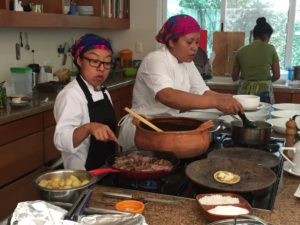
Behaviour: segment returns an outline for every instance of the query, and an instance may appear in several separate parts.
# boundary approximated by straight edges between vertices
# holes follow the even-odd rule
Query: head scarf
[[[177,15],[169,18],[165,23],[156,36],[156,40],[160,43],[164,44],[168,43],[169,40],[172,40],[178,38],[187,34],[196,32],[200,32],[200,27],[198,23],[193,17],[186,15]]]
[[[102,49],[107,50],[111,52],[113,52],[112,49],[110,42],[107,40],[94,34],[86,34],[74,42],[71,48],[71,53],[75,60],[76,59],[79,57],[82,57],[84,53],[90,50],[95,49]]]

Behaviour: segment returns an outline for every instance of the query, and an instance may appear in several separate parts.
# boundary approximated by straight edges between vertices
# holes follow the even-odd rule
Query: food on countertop
[[[50,189],[64,189],[77,187],[82,186],[88,183],[89,183],[89,181],[88,179],[84,179],[81,181],[77,176],[71,175],[70,176],[66,178],[66,179],[59,176],[54,176],[49,179],[41,179],[38,184],[39,186],[44,187]]]
[[[249,213],[249,210],[244,208],[235,206],[228,205],[226,206],[220,205],[208,210],[209,213],[219,215],[233,216],[247,214]]]
[[[239,204],[240,202],[239,198],[235,197],[228,196],[217,194],[213,195],[208,195],[203,197],[199,199],[200,204],[205,205],[213,205],[230,204]]]
[[[155,157],[140,155],[135,153],[131,153],[125,156],[121,156],[115,157],[115,163],[114,161],[113,167],[118,169],[132,171],[150,172],[161,171],[170,171],[174,168],[171,162],[167,160],[163,159],[159,159]]]
[[[231,172],[227,171],[220,171],[222,170],[215,172],[213,176],[214,176],[214,178],[217,182],[229,184],[235,184],[239,182],[240,180],[240,176]]]

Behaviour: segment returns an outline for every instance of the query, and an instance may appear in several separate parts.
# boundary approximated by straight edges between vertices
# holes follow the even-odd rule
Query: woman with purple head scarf
[[[193,60],[199,46],[200,34],[200,27],[196,20],[192,17],[187,15],[177,15],[169,18],[161,28],[156,36],[156,40],[163,45],[160,49],[150,53],[144,58],[137,74],[133,92],[132,109],[137,112],[150,117],[159,115],[176,116],[184,115],[181,112],[193,109],[197,109],[216,108],[226,113],[236,113],[243,110],[242,106],[230,95],[226,94],[219,94],[210,90],[203,80],[196,67]],[[132,125],[130,115],[127,115],[122,122],[119,137],[119,142],[125,149],[134,147],[135,126]]]
[[[65,169],[70,169],[89,170],[97,168],[103,165],[106,159],[115,153],[115,142],[117,138],[114,133],[116,124],[114,111],[109,93],[103,85],[109,74],[112,64],[112,48],[109,41],[94,34],[87,34],[75,41],[71,48],[71,53],[73,57],[73,61],[79,71],[76,78],[67,85],[57,96],[54,107],[54,114],[56,121],[56,128],[54,136],[55,147],[61,151],[63,161]]]

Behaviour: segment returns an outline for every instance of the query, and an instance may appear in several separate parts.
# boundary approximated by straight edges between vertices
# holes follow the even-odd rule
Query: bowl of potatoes
[[[92,185],[97,182],[97,177],[91,174],[87,171],[81,170],[55,170],[57,171],[46,172],[39,176],[34,180],[34,184],[39,191],[42,199],[46,201],[52,201],[63,202],[74,203],[84,189]]]

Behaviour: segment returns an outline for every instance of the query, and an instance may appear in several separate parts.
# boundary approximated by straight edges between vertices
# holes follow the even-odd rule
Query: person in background
[[[243,110],[242,106],[229,94],[220,94],[210,90],[203,80],[193,61],[199,46],[200,32],[200,27],[196,20],[187,15],[176,15],[168,19],[155,38],[159,43],[163,44],[162,48],[148,54],[143,60],[140,66],[137,74],[133,91],[132,109],[138,113],[147,116],[165,115],[170,116],[178,116],[180,112],[195,109],[216,108],[226,113],[230,113],[234,114]],[[119,144],[126,150],[131,149],[135,147],[134,139],[135,131],[135,127],[132,123],[132,116],[126,115],[120,123]]]
[[[239,85],[238,94],[251,94],[260,96],[261,101],[273,104],[274,102],[274,98],[272,86],[272,83],[280,78],[280,74],[279,59],[276,50],[274,46],[268,43],[273,32],[272,27],[266,22],[266,18],[262,17],[257,19],[256,24],[253,30],[253,35],[254,41],[246,46],[241,47],[237,52],[233,69],[232,76],[232,80],[235,81],[240,80]],[[272,71],[272,75],[270,74],[270,70]]]
[[[112,48],[109,41],[94,34],[87,34],[76,40],[71,49],[71,53],[73,57],[73,63],[77,66],[79,73],[76,78],[67,85],[57,96],[54,107],[54,114],[56,122],[56,127],[54,137],[55,146],[61,151],[64,167],[66,169],[70,169],[89,170],[97,168],[104,164],[106,158],[115,153],[115,142],[117,139],[114,133],[116,124],[114,110],[109,93],[103,85],[109,74],[112,63]]]

